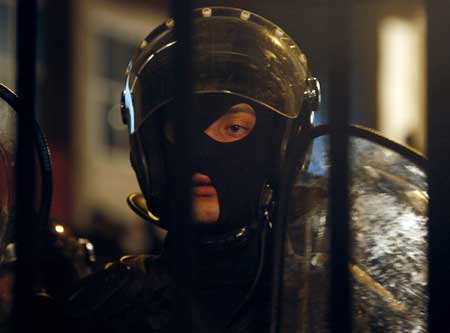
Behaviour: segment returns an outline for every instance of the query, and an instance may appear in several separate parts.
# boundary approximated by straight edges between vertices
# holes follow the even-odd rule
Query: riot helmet
[[[194,221],[204,219],[202,226],[221,233],[241,230],[255,220],[263,193],[267,189],[276,192],[283,164],[289,159],[287,147],[304,130],[311,126],[311,113],[317,108],[320,94],[317,81],[310,76],[305,55],[296,43],[279,27],[261,16],[241,9],[222,7],[207,7],[193,10],[192,29],[193,112],[191,116],[193,126],[188,130],[195,144],[190,155],[192,163],[192,200]],[[164,220],[167,200],[167,181],[174,163],[174,114],[187,110],[176,110],[174,106],[175,85],[177,77],[174,67],[175,49],[177,45],[174,29],[176,23],[171,18],[149,34],[139,47],[127,68],[125,88],[122,97],[122,116],[129,129],[131,150],[131,161],[147,204],[150,220],[157,221],[160,217],[163,227],[170,229]],[[206,208],[209,194],[211,206],[216,202],[219,211],[200,212],[207,217],[196,216],[196,196]]]

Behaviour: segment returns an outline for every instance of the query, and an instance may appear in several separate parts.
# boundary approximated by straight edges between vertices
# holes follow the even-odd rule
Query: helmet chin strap
[[[260,241],[259,259],[257,271],[253,282],[246,295],[233,312],[229,319],[225,328],[231,332],[233,331],[233,324],[237,321],[252,298],[260,280],[264,267],[265,260],[267,252],[267,233],[269,228],[272,228],[272,211],[274,207],[274,202],[272,201],[273,191],[270,185],[266,183],[263,188],[259,207],[259,216],[258,221],[262,221],[262,229]]]
[[[237,249],[245,245],[252,235],[256,233],[264,227],[259,221],[266,221],[272,228],[271,218],[273,207],[272,196],[273,198],[273,190],[270,184],[266,182],[261,191],[256,218],[250,226],[243,227],[227,232],[219,233],[214,235],[209,233],[207,237],[199,237],[198,242],[199,250],[203,250],[210,253],[219,252],[223,252],[228,250]],[[132,193],[127,198],[127,202],[129,206],[138,216],[151,223],[160,227],[164,227],[163,222],[160,217],[151,210],[142,193]]]

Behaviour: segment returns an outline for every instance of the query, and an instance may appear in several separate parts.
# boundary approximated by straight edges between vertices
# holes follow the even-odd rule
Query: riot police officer
[[[309,74],[306,58],[297,44],[279,27],[261,16],[244,10],[224,7],[209,7],[194,10],[192,30],[193,105],[188,132],[194,144],[188,155],[191,162],[191,215],[196,235],[193,246],[196,256],[193,286],[193,306],[197,315],[193,325],[198,330],[212,332],[224,331],[239,332],[265,331],[269,328],[270,272],[270,258],[271,224],[279,196],[281,179],[287,163],[291,162],[291,145],[311,127],[311,114],[318,105],[319,93],[317,82]],[[171,332],[174,328],[175,283],[173,277],[174,267],[177,263],[170,254],[175,248],[170,236],[174,225],[168,213],[171,199],[166,186],[175,173],[177,148],[175,120],[178,112],[188,112],[175,108],[174,89],[177,77],[174,67],[174,54],[177,43],[174,33],[174,20],[169,20],[149,34],[139,47],[127,69],[125,89],[122,98],[122,115],[130,134],[131,160],[143,194],[129,197],[131,206],[149,220],[167,229],[168,234],[162,255],[128,257],[86,280],[70,299],[70,312],[80,330],[117,332],[127,330],[154,332]]]

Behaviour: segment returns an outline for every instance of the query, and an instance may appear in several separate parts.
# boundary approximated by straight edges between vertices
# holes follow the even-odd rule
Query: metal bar
[[[292,179],[294,179],[298,170],[298,161],[302,161],[307,153],[308,149],[312,143],[311,132],[304,128],[302,135],[295,140],[290,140],[291,144],[287,148],[286,154],[290,158],[285,162],[280,174],[281,183],[278,189],[279,191],[278,205],[274,221],[277,221],[274,225],[273,238],[272,279],[272,287],[271,296],[272,300],[271,309],[271,323],[270,332],[275,333],[282,332],[282,318],[284,310],[282,299],[284,291],[283,285],[285,253],[286,245],[286,239],[289,211],[288,203],[291,197],[293,184]]]
[[[17,5],[17,70],[18,114],[18,138],[16,176],[16,228],[15,233],[17,254],[18,258],[14,290],[13,321],[15,332],[29,332],[29,326],[33,321],[32,295],[37,272],[37,254],[35,250],[37,246],[37,226],[34,222],[35,184],[35,169],[33,149],[33,139],[35,120],[36,58],[37,16],[37,0],[18,0]],[[36,326],[34,330],[40,330]]]
[[[330,198],[329,207],[330,213],[329,220],[331,231],[331,286],[330,302],[331,308],[331,326],[332,332],[351,332],[351,289],[350,274],[348,270],[348,264],[350,260],[350,238],[349,189],[348,130],[350,102],[349,88],[350,84],[350,38],[351,0],[333,1],[329,7],[330,19],[330,55],[331,59],[329,100],[330,108],[331,137],[330,148],[330,177],[329,192]]]
[[[448,1],[442,0],[430,0],[426,2],[428,15],[427,24],[428,44],[427,48],[428,54],[428,144],[429,167],[428,172],[429,194],[429,280],[429,332],[441,332],[448,331],[450,312],[449,304],[450,294],[450,164],[450,97],[448,93],[448,85],[450,81],[450,14]]]
[[[193,240],[193,223],[191,219],[191,189],[189,153],[191,145],[189,132],[192,107],[191,38],[191,18],[192,8],[191,1],[185,0],[172,0],[172,13],[175,20],[175,33],[177,42],[175,62],[175,70],[178,79],[175,89],[176,116],[175,121],[175,137],[177,156],[177,168],[175,178],[169,181],[169,193],[171,200],[171,234],[174,244],[174,255],[171,259],[175,261],[174,269],[178,290],[178,301],[176,305],[177,323],[177,332],[191,332],[193,323],[192,290],[194,263]]]

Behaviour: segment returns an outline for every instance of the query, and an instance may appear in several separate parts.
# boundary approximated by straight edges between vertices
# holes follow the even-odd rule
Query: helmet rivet
[[[147,46],[148,42],[145,40],[144,40],[140,43],[139,48],[141,49],[145,48]]]
[[[277,37],[281,37],[285,34],[284,33],[280,28],[276,28],[275,31],[275,36]]]
[[[306,63],[307,61],[306,56],[303,54],[301,54],[300,58],[301,62]]]
[[[175,23],[174,19],[170,19],[166,21],[165,25],[169,28],[173,28],[175,24]]]
[[[311,111],[318,111],[319,109],[321,99],[320,90],[320,84],[318,80],[314,77],[309,77],[306,82],[306,88],[304,94],[307,101],[309,105]]]
[[[241,19],[246,21],[247,20],[250,18],[251,14],[250,12],[246,11],[242,11],[240,17]]]
[[[212,9],[210,8],[204,8],[203,7],[202,12],[203,17],[211,17],[212,13]]]

